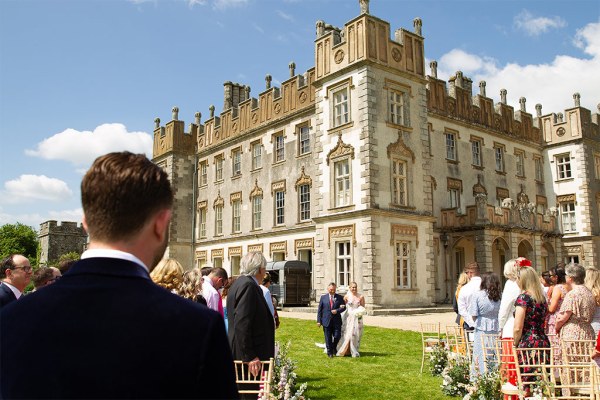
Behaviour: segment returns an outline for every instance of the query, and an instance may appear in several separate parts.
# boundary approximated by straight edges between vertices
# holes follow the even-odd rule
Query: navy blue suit
[[[238,399],[231,354],[222,319],[218,314],[194,302],[182,298],[154,284],[145,269],[130,261],[108,258],[89,258],[78,262],[57,282],[41,289],[5,307],[0,314],[0,398],[163,398]]]
[[[11,289],[5,284],[1,282],[0,287],[0,309],[4,307],[6,305],[18,299],[16,297],[15,295]]]
[[[338,294],[333,294],[333,305],[330,304],[330,295],[325,293],[320,299],[317,315],[317,322],[321,324],[323,328],[327,350],[327,354],[331,356],[335,355],[338,343],[341,337],[342,319],[340,314],[346,310],[344,300],[342,296]],[[331,313],[335,310],[336,314]]]

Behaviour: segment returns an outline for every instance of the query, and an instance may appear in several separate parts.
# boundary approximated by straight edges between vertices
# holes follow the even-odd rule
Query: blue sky
[[[314,65],[315,22],[320,19],[339,27],[360,13],[357,0],[0,0],[0,134],[2,146],[0,161],[0,224],[21,222],[39,229],[39,224],[47,219],[81,221],[79,185],[82,175],[96,157],[109,151],[126,150],[151,154],[151,134],[156,116],[167,122],[175,105],[180,109],[179,118],[189,124],[198,110],[206,120],[212,103],[220,113],[223,103],[223,82],[230,80],[251,86],[254,97],[265,88],[264,76],[271,73],[275,86],[289,77],[288,62],[294,61],[300,74]],[[487,94],[498,102],[500,88],[508,89],[508,103],[518,108],[518,97],[527,97],[527,110],[535,115],[534,104],[543,103],[543,113],[560,112],[573,105],[572,93],[580,92],[582,105],[597,113],[596,105],[600,103],[600,3],[596,0],[477,1],[427,0],[371,0],[370,13],[390,22],[392,31],[399,28],[412,29],[414,17],[422,18],[426,61],[438,60],[438,77],[445,79],[460,69],[475,82],[487,80]]]

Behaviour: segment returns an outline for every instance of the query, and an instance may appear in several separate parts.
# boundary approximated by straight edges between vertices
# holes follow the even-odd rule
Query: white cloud
[[[61,160],[68,161],[77,166],[89,165],[99,156],[114,151],[123,151],[127,150],[136,153],[144,153],[151,158],[153,141],[152,137],[147,132],[128,132],[124,124],[114,123],[100,125],[92,131],[78,131],[74,129],[67,129],[48,138],[37,144],[37,148],[33,150],[25,150],[25,154],[51,160]]]
[[[18,178],[4,182],[4,190],[1,195],[4,203],[13,203],[30,202],[39,200],[48,201],[63,201],[69,199],[73,194],[65,182],[55,178],[50,178],[44,175],[22,175]]]
[[[196,5],[200,5],[202,6],[206,5],[207,1],[205,0],[187,0],[188,5],[191,9],[192,8]]]
[[[25,214],[9,214],[0,210],[0,225],[9,224],[21,223],[31,227],[37,231],[39,231],[40,224],[48,220],[67,221],[80,223],[82,220],[83,212],[81,208],[71,210],[49,211],[45,216],[39,213]]]
[[[538,36],[543,33],[547,32],[551,29],[563,28],[567,25],[566,21],[560,17],[556,16],[551,18],[547,17],[534,17],[528,10],[524,10],[514,17],[514,24],[517,29],[522,30],[529,36]]]
[[[446,80],[459,69],[473,81],[473,94],[478,93],[478,82],[485,79],[487,96],[498,102],[501,88],[508,89],[507,102],[518,110],[519,106],[519,97],[527,97],[527,111],[535,115],[535,104],[540,103],[543,107],[542,113],[560,112],[573,106],[573,94],[578,91],[581,96],[581,105],[595,112],[599,100],[600,83],[600,22],[588,24],[578,31],[574,44],[592,57],[580,58],[558,54],[551,63],[522,65],[512,63],[502,65],[495,59],[472,54],[459,49],[454,49],[442,56],[438,63],[438,78]]]
[[[278,10],[277,9],[276,14],[283,19],[291,22],[294,21],[294,17],[280,10]]]
[[[217,10],[224,10],[230,8],[247,5],[248,1],[249,0],[214,0],[213,3],[213,8]]]

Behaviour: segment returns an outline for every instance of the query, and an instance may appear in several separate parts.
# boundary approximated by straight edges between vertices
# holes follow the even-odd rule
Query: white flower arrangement
[[[358,320],[362,320],[363,316],[363,315],[367,314],[367,313],[366,309],[362,306],[358,306],[354,312],[358,319]]]

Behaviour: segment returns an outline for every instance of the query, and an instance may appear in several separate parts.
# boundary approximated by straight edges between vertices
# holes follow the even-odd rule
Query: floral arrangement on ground
[[[288,356],[291,342],[281,345],[276,341],[276,354],[274,362],[274,369],[271,384],[271,390],[270,397],[264,395],[260,397],[260,400],[276,399],[279,400],[311,400],[304,395],[307,388],[307,383],[302,383],[298,388],[296,369],[298,364]]]
[[[443,393],[449,396],[464,396],[468,393],[470,364],[467,358],[459,355],[455,356],[453,352],[448,358],[448,363],[441,374],[443,381],[441,387]]]

